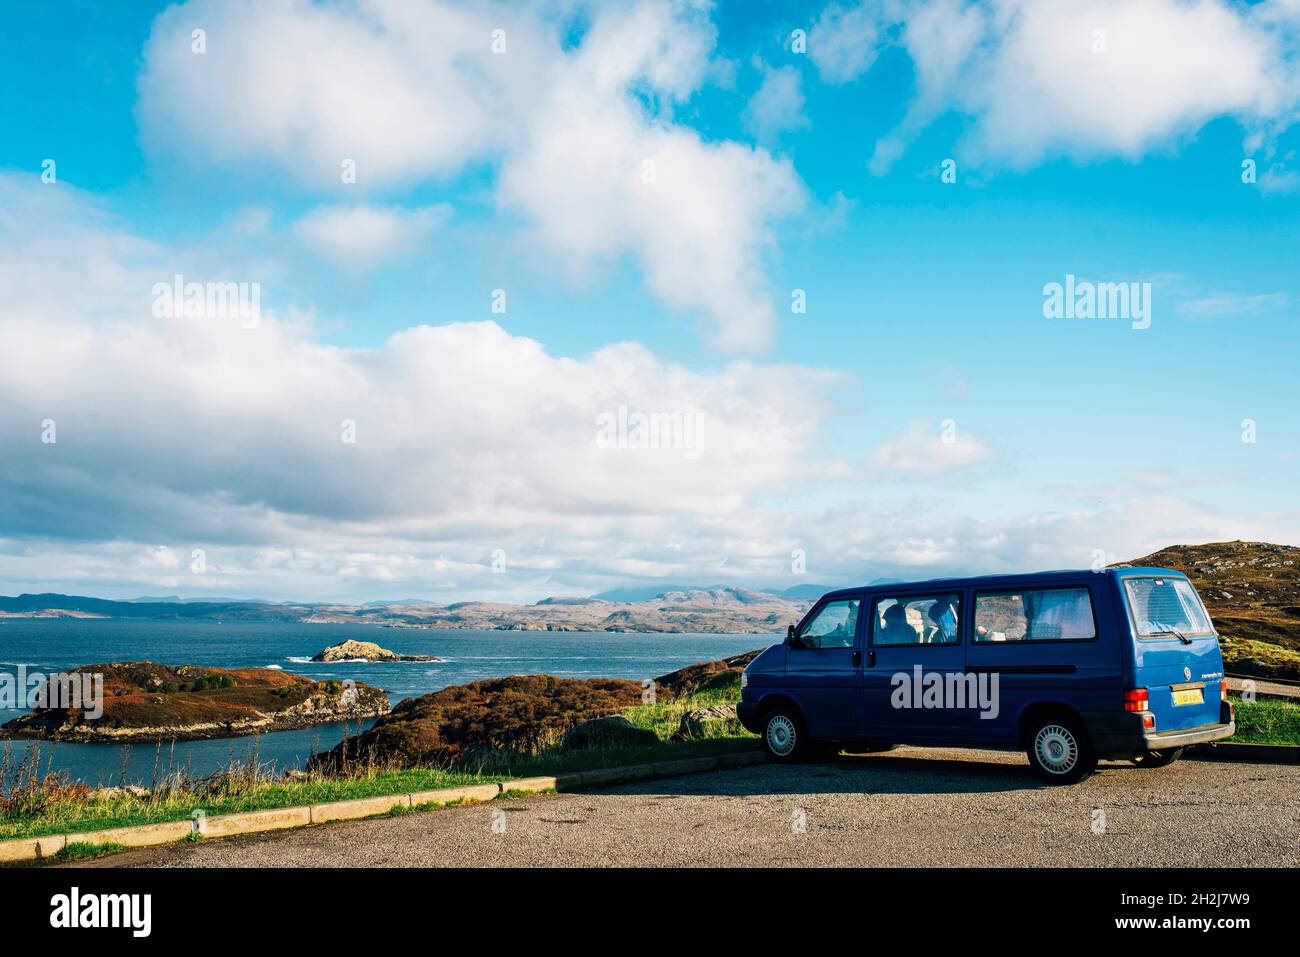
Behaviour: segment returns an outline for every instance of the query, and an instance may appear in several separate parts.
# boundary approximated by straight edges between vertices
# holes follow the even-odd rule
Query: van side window
[[[961,597],[958,593],[917,597],[883,598],[877,601],[872,622],[872,645],[877,646],[900,646],[930,644],[951,645],[959,643],[960,608]]]
[[[1089,640],[1097,636],[1088,588],[1052,588],[977,594],[975,600],[975,642],[1000,642],[1062,640]]]
[[[853,646],[856,632],[859,601],[855,600],[829,602],[799,634],[805,646],[815,648],[841,648]]]

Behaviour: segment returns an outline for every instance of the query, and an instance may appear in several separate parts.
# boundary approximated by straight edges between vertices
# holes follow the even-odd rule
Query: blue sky
[[[0,587],[120,595],[163,592],[352,600],[405,596],[534,598],[658,580],[768,585],[1088,564],[1097,553],[1118,561],[1173,543],[1235,538],[1297,540],[1296,303],[1300,177],[1295,4],[1068,1],[1064,3],[672,4],[198,3],[46,3],[17,10],[0,45],[0,238],[6,246],[6,505],[0,508]],[[201,282],[258,282],[264,322],[242,331],[220,316],[162,321],[149,309],[153,286],[177,273]],[[1043,287],[1066,278],[1151,285],[1151,321],[1045,318]],[[702,422],[701,449],[602,447],[593,423],[620,406]],[[359,422],[355,443],[337,439],[343,418]],[[359,181],[341,183],[338,166],[355,158]],[[40,441],[45,419],[58,423],[57,443]],[[56,182],[41,182],[43,160],[56,160]]]

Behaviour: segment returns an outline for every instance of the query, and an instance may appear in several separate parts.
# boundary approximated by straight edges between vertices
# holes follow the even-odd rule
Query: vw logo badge
[[[1184,669],[1184,675],[1186,680],[1191,680],[1191,673],[1190,668],[1185,666]]]

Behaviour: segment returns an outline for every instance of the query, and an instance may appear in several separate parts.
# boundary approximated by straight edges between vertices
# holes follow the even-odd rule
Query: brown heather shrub
[[[565,679],[544,674],[482,680],[402,701],[368,731],[311,760],[314,770],[347,770],[350,765],[375,762],[390,766],[440,766],[490,751],[504,750],[533,754],[556,742],[572,725],[642,703],[640,682],[620,679]]]

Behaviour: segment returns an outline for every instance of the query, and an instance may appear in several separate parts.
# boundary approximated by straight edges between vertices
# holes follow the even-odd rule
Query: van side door
[[[887,743],[964,740],[970,712],[964,699],[957,701],[952,693],[965,673],[966,596],[962,589],[882,591],[874,594],[864,627],[866,653],[862,673],[860,738]]]
[[[786,687],[801,709],[812,737],[830,740],[852,738],[855,732],[854,693],[859,668],[856,662],[859,646],[861,597],[857,596],[825,601],[814,609],[796,632],[787,652]]]

